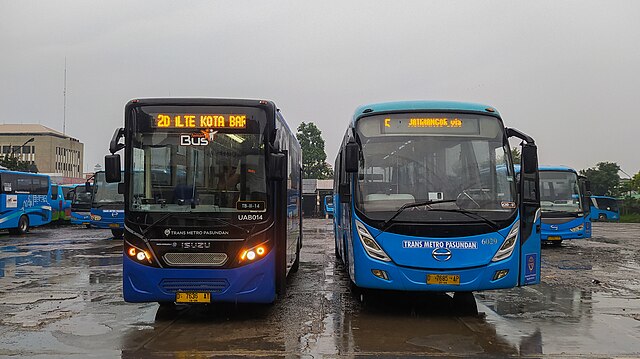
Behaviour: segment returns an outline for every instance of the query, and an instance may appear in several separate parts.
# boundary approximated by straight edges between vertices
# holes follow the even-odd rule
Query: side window
[[[51,188],[52,190],[51,195],[51,199],[53,200],[57,200],[58,196],[58,186],[56,185],[52,185]]]

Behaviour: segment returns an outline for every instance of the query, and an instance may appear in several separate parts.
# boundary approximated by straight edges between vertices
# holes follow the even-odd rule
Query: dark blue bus
[[[334,222],[336,254],[344,263],[351,281],[359,288],[409,291],[454,292],[454,303],[474,303],[472,291],[513,287],[540,283],[540,219],[537,158],[537,149],[532,138],[514,129],[505,128],[498,112],[489,106],[467,103],[414,101],[373,104],[359,107],[348,127],[335,162],[334,198]],[[522,139],[522,156],[525,172],[520,181],[516,182],[508,140],[509,136]]]
[[[242,302],[271,303],[280,294],[284,293],[287,275],[298,269],[302,243],[301,218],[301,147],[274,102],[258,100],[191,99],[146,99],[129,101],[125,109],[125,127],[117,130],[111,142],[111,154],[104,159],[109,182],[124,180],[125,221],[123,272],[123,298],[129,302],[191,303]],[[124,149],[124,174],[120,170],[120,149]]]

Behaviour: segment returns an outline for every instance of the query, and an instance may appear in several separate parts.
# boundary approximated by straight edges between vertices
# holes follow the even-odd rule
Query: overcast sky
[[[356,106],[372,102],[413,99],[472,101],[494,106],[501,112],[506,125],[530,134],[538,142],[541,164],[565,164],[580,170],[602,161],[615,161],[631,176],[640,170],[638,105],[640,101],[640,1],[387,1],[112,1],[48,1],[0,0],[0,120],[4,123],[38,123],[63,131],[63,88],[65,56],[67,63],[66,133],[85,143],[85,171],[102,162],[113,130],[123,124],[123,107],[129,99],[146,97],[229,97],[274,99],[292,128],[303,122],[315,122],[324,134],[328,162],[333,163],[339,142]]]

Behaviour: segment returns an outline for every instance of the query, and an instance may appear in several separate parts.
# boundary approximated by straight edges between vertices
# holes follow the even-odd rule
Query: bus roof
[[[539,165],[538,167],[540,171],[553,171],[568,172],[572,172],[576,173],[578,172],[574,169],[567,166],[557,165],[551,166],[553,165]]]
[[[19,171],[6,170],[0,169],[0,174],[3,173],[11,173],[25,175],[33,176],[44,177],[50,178],[50,176],[48,175],[36,173]]]
[[[421,111],[419,110],[430,111],[438,110],[445,111],[466,111],[487,113],[496,116],[500,116],[497,110],[490,106],[482,104],[465,102],[441,101],[397,101],[395,102],[390,102],[376,103],[363,105],[357,108],[354,115],[354,120],[365,114],[368,115],[379,113],[409,111]]]

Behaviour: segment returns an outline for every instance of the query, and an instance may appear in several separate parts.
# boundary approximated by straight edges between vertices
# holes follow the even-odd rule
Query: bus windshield
[[[540,171],[541,212],[562,212],[575,213],[582,212],[581,198],[577,174],[570,171]]]
[[[101,205],[122,203],[124,202],[124,198],[123,194],[118,194],[118,183],[107,183],[105,177],[105,172],[96,172],[94,179],[94,192],[92,200],[92,207],[100,207]]]
[[[211,106],[150,106],[139,108],[136,118],[138,130],[132,143],[131,198],[130,209],[134,211],[151,212],[218,212],[265,211],[267,187],[263,130],[266,116],[262,110],[251,108]],[[191,127],[175,127],[187,124],[187,120],[193,120]],[[209,118],[215,118],[214,122],[207,122]]]
[[[86,185],[80,185],[75,187],[72,203],[72,205],[82,205],[91,204],[92,196],[91,192],[86,191]]]
[[[405,221],[444,220],[457,221],[470,218],[462,212],[473,211],[493,220],[505,220],[511,217],[516,209],[515,196],[515,184],[508,144],[505,139],[503,126],[498,119],[490,116],[445,113],[439,114],[427,114],[412,113],[370,116],[359,120],[357,130],[363,156],[357,184],[356,207],[371,219],[387,220],[403,205],[430,200],[431,204],[404,211],[400,218]]]
[[[593,198],[595,202],[597,205],[596,207],[601,210],[606,210],[616,212],[619,210],[617,201],[615,198],[597,197],[598,198]]]

